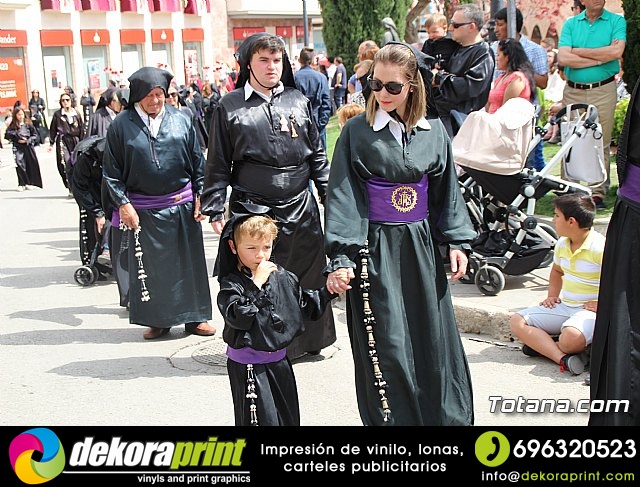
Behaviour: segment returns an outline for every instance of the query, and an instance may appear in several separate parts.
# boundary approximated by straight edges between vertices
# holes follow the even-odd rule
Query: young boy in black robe
[[[225,321],[223,338],[227,345],[227,366],[234,406],[236,426],[300,426],[300,416],[296,382],[291,363],[286,354],[286,348],[294,338],[304,331],[304,320],[317,320],[336,294],[329,293],[326,286],[316,290],[303,290],[296,275],[270,261],[273,244],[277,234],[276,222],[268,216],[269,208],[249,203],[237,203],[234,215],[226,224],[221,236],[218,259],[220,289],[217,299],[219,309]]]

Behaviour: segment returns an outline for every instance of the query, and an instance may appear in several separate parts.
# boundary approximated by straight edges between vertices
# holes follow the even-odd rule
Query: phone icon
[[[499,453],[500,449],[500,441],[498,437],[494,436],[491,439],[491,441],[495,447],[495,450],[491,453],[488,454],[486,458],[488,462],[491,462],[495,460]]]
[[[489,467],[496,467],[503,464],[509,458],[511,449],[509,441],[504,434],[497,431],[486,431],[479,436],[475,444],[475,454],[478,461],[482,464]]]

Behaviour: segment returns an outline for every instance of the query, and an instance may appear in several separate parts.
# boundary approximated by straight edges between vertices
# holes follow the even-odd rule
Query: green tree
[[[627,25],[627,37],[625,50],[623,56],[623,79],[629,92],[632,91],[640,75],[640,0],[623,0],[622,4]]]
[[[319,0],[322,11],[323,23],[323,37],[329,56],[341,56],[349,74],[353,72],[353,67],[357,62],[357,50],[360,43],[368,39],[374,40],[379,44],[383,36],[384,30],[380,21],[385,17],[391,17],[396,24],[400,37],[404,34],[405,20],[412,0]]]

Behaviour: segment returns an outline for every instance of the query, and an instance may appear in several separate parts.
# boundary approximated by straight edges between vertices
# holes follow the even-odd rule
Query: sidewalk
[[[129,324],[127,311],[119,306],[115,282],[105,280],[84,288],[75,282],[72,274],[80,265],[78,246],[78,209],[74,199],[69,199],[57,173],[54,156],[43,147],[37,147],[45,188],[19,192],[13,167],[0,167],[0,207],[3,229],[0,244],[0,378],[4,390],[0,397],[0,425],[233,425],[233,413],[226,369],[225,346],[221,338],[222,320],[215,306],[217,279],[209,279],[214,307],[213,323],[220,332],[213,337],[186,335],[182,327],[175,327],[166,338],[147,342],[142,337],[143,327]],[[518,398],[567,398],[574,402],[588,397],[589,389],[582,384],[584,377],[560,373],[557,366],[546,359],[526,357],[508,336],[508,316],[518,309],[540,301],[546,291],[548,268],[521,277],[507,277],[505,289],[497,296],[484,296],[474,284],[451,283],[453,299],[472,376],[477,425],[586,425],[587,414],[509,414],[491,411],[489,397]],[[295,361],[294,368],[298,384],[303,425],[336,426],[361,425],[355,399],[353,367],[343,301],[334,305],[338,341],[315,356],[307,356]],[[204,225],[207,268],[212,270],[219,240],[209,225]],[[0,160],[7,162],[12,156],[8,148],[0,150]]]

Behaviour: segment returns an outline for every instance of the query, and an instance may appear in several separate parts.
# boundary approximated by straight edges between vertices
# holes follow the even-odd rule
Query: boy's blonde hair
[[[441,13],[436,13],[429,15],[426,19],[424,23],[424,27],[428,30],[431,26],[436,25],[440,25],[446,32],[447,26],[447,19],[445,15]]]
[[[372,76],[376,66],[378,63],[382,64],[395,65],[402,74],[408,79],[411,90],[408,94],[406,105],[406,113],[405,122],[407,129],[411,129],[416,126],[417,122],[426,115],[427,109],[426,89],[421,75],[418,68],[418,64],[416,56],[409,46],[398,44],[387,44],[381,50],[376,53],[375,58],[370,70]],[[372,93],[367,102],[366,109],[366,117],[369,124],[373,126],[375,118],[379,105],[373,93]]]
[[[337,114],[340,126],[344,126],[347,120],[365,111],[365,108],[361,105],[357,103],[349,103],[344,105],[343,105],[337,110]]]
[[[236,244],[244,237],[248,236],[252,238],[261,239],[270,239],[272,242],[276,238],[278,231],[276,223],[272,218],[259,215],[255,215],[247,218],[235,226],[233,232],[233,237]]]

